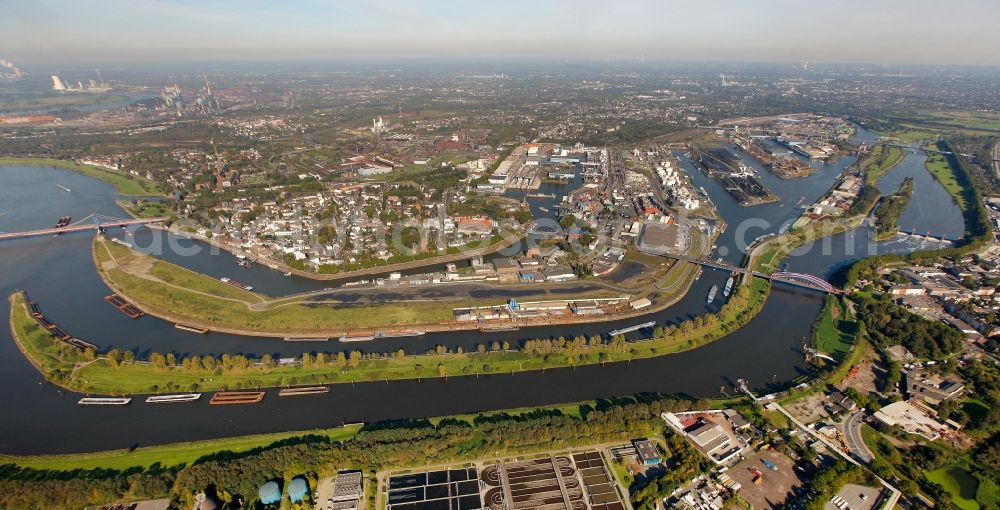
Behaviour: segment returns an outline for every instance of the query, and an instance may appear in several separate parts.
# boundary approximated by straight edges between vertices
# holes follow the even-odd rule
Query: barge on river
[[[608,333],[609,336],[615,336],[653,327],[657,323],[654,321],[647,322],[629,327],[618,329],[613,330]]]
[[[318,386],[313,386],[297,387],[281,389],[278,393],[279,397],[296,396],[306,395],[323,394],[330,392],[330,386],[320,385]]]
[[[145,312],[126,300],[121,296],[116,293],[110,295],[105,297],[104,299],[115,307],[121,312],[133,320],[140,318],[145,315]]]
[[[145,402],[149,404],[178,403],[191,402],[199,400],[203,394],[200,393],[191,393],[187,394],[161,395],[148,396]]]
[[[265,392],[261,391],[224,391],[213,394],[210,400],[210,404],[217,405],[248,404],[261,402],[265,396]]]
[[[133,398],[125,397],[85,397],[78,400],[78,405],[85,406],[124,406],[130,404]]]
[[[209,330],[206,328],[180,323],[176,323],[175,328],[180,330],[187,331],[200,334],[206,334]]]
[[[254,287],[239,281],[231,279],[227,277],[222,277],[224,278],[220,278],[220,281],[236,288],[247,291],[252,291]]]

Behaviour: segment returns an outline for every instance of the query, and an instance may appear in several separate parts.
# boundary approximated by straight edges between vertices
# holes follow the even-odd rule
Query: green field
[[[46,470],[55,470],[126,469],[134,467],[147,467],[154,464],[169,467],[180,465],[191,465],[201,458],[222,452],[243,452],[268,446],[276,442],[311,435],[323,436],[336,441],[351,439],[360,430],[361,424],[335,428],[256,435],[189,442],[158,446],[141,447],[125,450],[115,450],[91,453],[35,456],[16,456],[0,455],[0,463],[14,463],[22,467]]]
[[[170,205],[159,201],[153,201],[139,200],[135,202],[127,201],[119,201],[118,205],[137,218],[148,218],[169,217],[173,214]]]
[[[928,116],[936,121],[957,127],[985,131],[1000,131],[1000,115],[995,113],[983,112],[955,111],[943,111],[929,114]]]
[[[955,171],[943,155],[930,155],[926,161],[925,166],[952,197],[963,211],[966,211],[968,206],[961,186],[958,182]]]
[[[916,126],[904,125],[903,129],[895,130],[888,133],[889,136],[899,139],[903,144],[909,144],[929,140],[934,140],[940,137],[940,131],[932,131]]]
[[[832,356],[837,360],[841,360],[849,354],[854,346],[854,336],[857,326],[856,322],[848,314],[841,300],[832,296],[828,296],[814,328],[813,341],[816,349]]]
[[[865,169],[865,179],[868,184],[875,185],[886,172],[896,166],[902,161],[904,154],[901,148],[893,146],[878,145],[878,154],[872,154],[872,162],[867,159],[863,162]]]
[[[927,479],[944,487],[947,492],[951,495],[953,504],[957,507],[964,510],[977,510],[981,507],[976,500],[976,494],[979,480],[963,468],[956,466],[951,466],[925,472]]]
[[[143,178],[119,173],[93,166],[80,164],[71,161],[37,158],[0,158],[0,165],[16,165],[53,167],[77,172],[109,183],[114,185],[119,194],[131,196],[158,196],[162,194],[153,182]]]

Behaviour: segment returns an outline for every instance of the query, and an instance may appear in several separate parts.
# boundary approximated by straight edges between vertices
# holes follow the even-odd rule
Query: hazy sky
[[[237,59],[380,57],[499,57],[620,58],[843,62],[1000,64],[1000,0],[374,0],[0,0],[0,57],[22,62],[127,59]]]

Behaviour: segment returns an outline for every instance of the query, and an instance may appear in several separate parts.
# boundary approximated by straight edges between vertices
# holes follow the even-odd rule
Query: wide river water
[[[802,345],[823,302],[819,293],[777,284],[760,314],[743,328],[708,345],[692,351],[646,360],[506,375],[336,385],[325,395],[279,399],[273,389],[260,405],[210,406],[206,399],[190,404],[147,406],[140,397],[124,408],[80,408],[76,403],[80,396],[48,384],[17,350],[6,327],[0,333],[0,403],[5,411],[0,423],[0,452],[15,454],[76,452],[141,446],[249,434],[335,426],[349,422],[433,416],[558,403],[652,392],[712,397],[741,377],[763,392],[804,374]],[[197,335],[177,330],[171,324],[148,316],[133,322],[102,300],[110,292],[95,273],[90,255],[91,233],[0,242],[0,291],[5,297],[16,290],[26,290],[48,316],[75,336],[103,347],[134,349],[142,355],[152,350],[180,355],[238,353],[287,357],[314,350],[333,351],[345,349],[336,340],[324,344],[284,342],[276,339],[220,334]],[[55,168],[0,166],[0,232],[48,227],[65,214],[79,219],[93,212],[124,218],[111,185]],[[681,166],[708,192],[728,226],[714,255],[739,264],[746,241],[777,230],[801,214],[800,204],[809,204],[828,190],[836,176],[855,159],[847,157],[832,165],[817,164],[818,173],[803,179],[784,181],[757,167],[764,182],[782,201],[746,209],[737,205],[720,185],[706,178],[681,154]],[[649,320],[668,325],[719,308],[722,297],[706,305],[706,296],[712,284],[723,286],[729,274],[705,270],[686,297],[672,307],[643,318],[597,324],[531,328],[499,333],[461,332],[428,334],[422,337],[387,339],[349,346],[383,352],[402,348],[417,354],[440,344],[467,348],[495,340],[519,341],[529,338],[599,334]],[[265,267],[237,268],[230,253],[214,253],[203,243],[140,228],[131,240],[138,246],[156,250],[163,258],[211,276],[233,276],[273,296],[343,284],[283,276]],[[900,221],[902,228],[961,237],[962,215],[938,183],[923,169],[923,154],[909,152],[902,164],[884,177],[879,187],[892,191],[906,175],[915,177],[917,192]],[[903,237],[870,246],[865,231],[857,235],[838,236],[788,259],[793,270],[826,276],[842,264],[875,251],[916,249],[923,245]],[[10,308],[4,298],[0,310],[5,318]],[[541,191],[559,192],[556,186]]]

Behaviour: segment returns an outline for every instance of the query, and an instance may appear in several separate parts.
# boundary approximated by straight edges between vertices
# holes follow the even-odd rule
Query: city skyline
[[[116,0],[28,2],[16,0],[5,6],[10,23],[0,38],[7,59],[48,62],[84,59],[95,61],[162,59],[187,60],[317,58],[453,58],[610,59],[853,62],[857,63],[999,65],[1000,59],[993,50],[1000,45],[1000,33],[990,27],[1000,14],[1000,4],[983,0],[961,0],[948,6],[953,15],[944,23],[934,23],[937,4],[928,0],[863,2],[851,0],[818,4],[788,0],[713,2],[709,5],[686,1],[655,2],[642,0],[609,5],[592,1],[510,2],[500,5],[427,0],[413,2],[300,0],[279,3],[214,1],[204,2],[152,0],[125,2]]]

